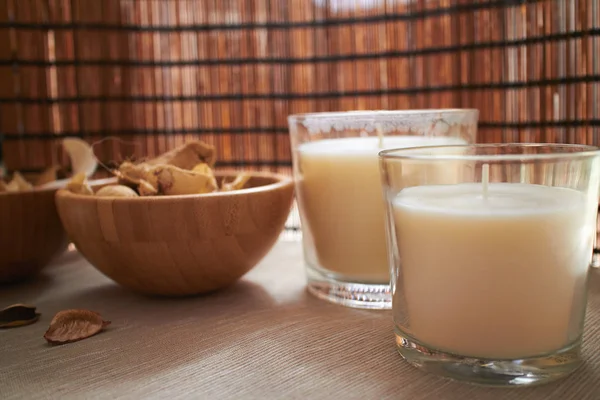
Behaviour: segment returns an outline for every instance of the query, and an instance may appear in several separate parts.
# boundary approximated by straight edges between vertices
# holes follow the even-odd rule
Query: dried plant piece
[[[54,165],[48,168],[39,175],[35,183],[35,186],[41,186],[55,181],[59,178],[57,176],[60,169],[60,166],[56,165]]]
[[[192,172],[202,173],[205,174],[210,175],[214,175],[214,173],[210,166],[208,164],[204,163],[200,163],[198,164],[192,168]]]
[[[131,188],[127,186],[121,185],[110,185],[100,188],[95,194],[102,197],[139,197],[138,193]]]
[[[74,177],[80,174],[84,177],[90,177],[95,171],[97,167],[97,160],[93,152],[93,148],[86,142],[80,139],[74,138],[66,138],[62,140],[62,145],[70,160],[73,176]],[[61,188],[69,184],[64,172],[60,166],[51,166],[40,175],[36,181],[35,186],[43,188]],[[70,190],[80,194],[80,189],[83,190],[84,194],[88,194],[85,188],[81,189],[80,185],[76,187],[72,186]]]
[[[16,304],[0,310],[0,328],[11,328],[29,325],[35,323],[39,318],[41,314],[36,312],[36,307],[20,304]]]
[[[251,176],[247,173],[241,173],[232,181],[233,182],[227,183],[223,179],[221,191],[232,191],[236,190],[243,189],[245,184],[247,183]]]
[[[136,189],[140,196],[151,196],[159,194],[158,191],[158,183],[157,179],[151,170],[151,167],[143,163],[135,165],[130,162],[123,162],[117,171],[113,171],[118,178],[118,183],[122,185]]]
[[[75,138],[66,138],[62,140],[62,145],[69,157],[71,163],[71,167],[74,175],[82,173],[87,177],[92,176],[97,167],[97,160],[94,154],[93,149],[88,143],[81,139]]]
[[[44,335],[47,342],[51,344],[62,344],[74,342],[88,338],[98,333],[111,323],[103,320],[100,314],[92,311],[81,309],[72,309],[58,312],[53,318],[48,329]]]
[[[158,194],[158,189],[145,180],[140,180],[139,186],[137,187],[139,195],[142,196],[153,196]]]
[[[209,193],[213,192],[218,188],[216,180],[214,176],[182,169],[170,165],[156,166],[151,172],[157,179],[159,194],[168,195],[175,195],[196,194]]]
[[[0,193],[3,192],[7,191],[7,186],[3,179],[1,177],[0,180]]]
[[[6,186],[6,190],[9,192],[18,192],[32,190],[34,186],[26,180],[19,172],[15,172],[12,179]]]
[[[216,159],[216,154],[214,146],[205,143],[199,140],[196,141],[188,142],[183,145],[176,148],[153,159],[147,160],[143,164],[154,166],[161,165],[170,165],[187,170],[191,170],[197,165],[201,163],[205,163],[210,167],[214,166]]]
[[[123,163],[116,173],[119,178],[120,183],[130,187],[135,187],[141,196],[166,195],[196,194],[213,192],[218,188],[216,180],[211,172],[210,174],[183,169],[172,165],[149,165],[145,163],[135,165],[130,163]]]
[[[122,179],[128,182],[136,185],[139,184],[139,181],[146,178],[148,173],[149,168],[143,163],[139,164],[134,164],[130,162],[123,162],[117,171],[117,176]]]
[[[241,173],[231,182],[223,182],[220,189],[212,169],[216,159],[214,147],[199,141],[187,143],[156,158],[135,164],[129,161],[124,162],[113,172],[118,178],[118,184],[132,188],[141,196],[198,194],[211,193],[219,190],[224,191],[230,191],[242,189],[251,177],[249,173]]]
[[[73,193],[87,195],[94,195],[93,191],[89,185],[85,173],[81,172],[73,177],[66,185],[66,189]]]
[[[151,184],[146,180],[152,175],[149,170],[148,166],[144,164],[134,164],[130,162],[124,162],[118,169],[112,172],[118,177],[118,183],[136,189],[140,186],[144,186],[145,192],[156,194],[158,191],[156,185]]]

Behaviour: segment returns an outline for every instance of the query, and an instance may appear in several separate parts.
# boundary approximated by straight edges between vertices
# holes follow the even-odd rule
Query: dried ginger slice
[[[130,162],[125,162],[120,165],[119,170],[114,170],[113,172],[118,178],[118,183],[136,190],[140,196],[149,196],[158,194],[158,186],[155,179],[150,171],[150,167],[144,164],[134,164]],[[153,183],[148,182],[149,178]]]
[[[119,167],[117,171],[117,176],[121,179],[128,183],[139,184],[139,181],[147,178],[149,167],[144,163],[138,164],[134,164],[128,161],[122,163]]]
[[[94,193],[87,181],[87,178],[84,172],[80,172],[70,179],[65,188],[73,193],[87,195],[93,195]]]
[[[11,192],[18,192],[32,190],[34,186],[26,180],[19,172],[15,172],[12,179],[6,186],[6,191]]]
[[[193,171],[182,169],[172,165],[162,165],[150,166],[144,163],[136,165],[129,163],[124,163],[117,172],[119,178],[119,182],[128,186],[137,185],[138,192],[141,196],[194,194],[209,193],[219,189],[214,174]]]
[[[243,189],[245,184],[249,181],[251,175],[245,172],[243,172],[236,176],[236,177],[233,181],[228,183],[223,180],[222,185],[221,191],[232,191],[236,190]]]
[[[159,194],[168,195],[200,194],[213,192],[219,188],[213,175],[186,170],[170,165],[163,165],[157,166],[151,170],[157,181]]]
[[[154,196],[159,194],[157,187],[154,186],[147,181],[145,180],[141,180],[137,188],[138,192],[140,196]]]
[[[192,172],[202,173],[204,174],[213,175],[214,177],[214,173],[213,171],[209,165],[205,163],[200,163],[191,168]]]
[[[51,344],[61,344],[74,342],[88,338],[98,333],[112,322],[103,320],[100,314],[92,311],[80,309],[73,309],[58,312],[53,318],[48,329],[44,335],[47,342]]]
[[[122,163],[117,170],[113,171],[118,178],[118,183],[136,189],[140,196],[211,193],[219,188],[211,168],[216,159],[214,147],[199,141],[189,142],[158,157],[138,164],[127,162]]]
[[[209,167],[213,167],[216,161],[216,154],[214,146],[205,143],[199,140],[188,142],[183,145],[169,151],[153,159],[147,160],[143,164],[154,166],[159,165],[170,165],[187,170],[191,170],[200,163],[206,163]]]

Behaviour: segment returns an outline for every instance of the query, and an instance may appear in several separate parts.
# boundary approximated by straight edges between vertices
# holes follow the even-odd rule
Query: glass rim
[[[440,114],[440,115],[463,114],[474,114],[479,112],[479,110],[474,108],[434,108],[428,109],[414,109],[382,110],[360,110],[338,111],[316,112],[292,114],[288,116],[288,122],[296,122],[307,118],[316,119],[341,119],[350,117],[355,118],[366,117],[370,118],[378,116],[387,117],[401,116],[430,115]]]
[[[476,143],[474,144],[444,145],[426,146],[420,146],[400,148],[392,148],[380,151],[378,154],[380,160],[403,160],[440,161],[454,161],[458,160],[471,161],[486,161],[491,163],[501,161],[521,161],[575,159],[594,157],[600,155],[600,147],[591,145],[579,144],[548,143]],[[580,151],[561,151],[549,153],[505,154],[420,154],[417,150],[457,149],[490,148],[543,148],[543,147],[559,149],[580,149]]]

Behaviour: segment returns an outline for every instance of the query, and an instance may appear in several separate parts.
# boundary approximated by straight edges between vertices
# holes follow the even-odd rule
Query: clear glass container
[[[297,197],[302,227],[303,243],[309,291],[320,298],[351,307],[383,309],[391,308],[390,277],[385,235],[384,208],[379,170],[378,152],[383,149],[411,146],[473,143],[476,137],[478,110],[447,109],[443,110],[381,111],[363,111],[293,115],[288,117]]]
[[[380,162],[386,207],[388,245],[392,267],[391,285],[396,342],[400,354],[409,362],[422,369],[449,377],[486,385],[522,385],[546,382],[567,375],[579,366],[586,301],[586,284],[595,241],[600,179],[600,151],[593,146],[552,144],[482,144],[477,145],[425,147],[381,151]]]

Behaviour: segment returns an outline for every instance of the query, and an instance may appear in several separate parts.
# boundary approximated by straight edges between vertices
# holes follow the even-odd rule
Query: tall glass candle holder
[[[489,385],[524,385],[549,381],[567,375],[579,366],[586,300],[586,283],[595,241],[600,179],[600,151],[593,146],[551,144],[492,144],[486,145],[444,146],[389,150],[379,153],[385,200],[388,241],[392,271],[391,285],[396,342],[399,352],[406,360],[419,368],[453,378]],[[427,173],[439,169],[453,172],[446,175]]]
[[[425,145],[462,144],[475,142],[478,114],[477,110],[448,109],[444,110],[382,111],[363,111],[293,115],[288,117],[297,197],[302,225],[303,243],[309,291],[320,298],[351,307],[383,309],[392,307],[389,286],[390,277],[385,238],[384,205],[379,172],[378,153],[381,149]]]

